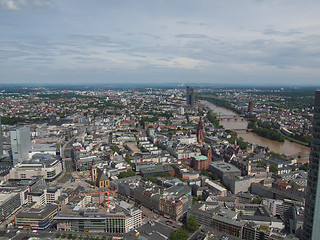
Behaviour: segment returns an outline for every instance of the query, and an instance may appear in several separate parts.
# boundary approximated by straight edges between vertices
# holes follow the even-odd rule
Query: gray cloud
[[[0,0],[0,7],[5,10],[21,10],[25,9],[42,8],[55,8],[55,6],[51,1],[45,0]]]
[[[20,51],[8,50],[0,50],[0,59],[7,59],[19,57],[27,56],[31,55],[29,53]]]
[[[85,42],[100,46],[113,47],[121,47],[126,46],[128,45],[123,42],[110,41],[110,37],[106,36],[98,35],[87,35],[75,34],[73,35],[69,35],[69,38],[79,40],[78,44],[87,43]]]
[[[175,36],[178,38],[208,38],[208,36],[203,34],[179,34]]]
[[[271,28],[267,28],[269,29],[265,29],[262,33],[266,35],[270,35],[283,36],[293,36],[297,35],[302,34],[302,32],[297,30],[289,30],[286,32],[278,31]]]

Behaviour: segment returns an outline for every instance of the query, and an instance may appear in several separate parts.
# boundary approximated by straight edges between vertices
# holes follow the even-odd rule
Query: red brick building
[[[207,156],[201,155],[199,156],[195,156],[191,158],[191,164],[195,170],[200,170],[205,169],[206,171],[209,167],[210,162],[211,162],[209,158]]]

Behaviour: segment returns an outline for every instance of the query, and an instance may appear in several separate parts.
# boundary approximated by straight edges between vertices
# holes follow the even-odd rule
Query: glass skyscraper
[[[14,166],[18,163],[29,159],[29,152],[31,149],[31,136],[30,129],[26,127],[21,127],[11,131],[11,143],[13,162],[13,166]]]
[[[320,238],[320,182],[320,171],[319,167],[320,159],[320,89],[315,94],[314,114],[312,139],[310,155],[309,163],[309,167],[307,187],[306,193],[305,216],[303,228],[303,232],[301,238],[303,240],[319,240]]]
[[[194,108],[195,106],[195,89],[191,87],[187,86],[186,89],[186,99],[187,105],[191,106],[191,108]]]

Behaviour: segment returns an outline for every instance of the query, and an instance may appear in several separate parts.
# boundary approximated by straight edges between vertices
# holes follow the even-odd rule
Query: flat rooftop
[[[240,169],[239,169],[233,165],[222,161],[216,161],[218,162],[214,162],[210,163],[210,167],[211,166],[221,171],[222,172],[226,172],[224,173],[231,172],[239,172],[237,171],[241,172]]]
[[[0,193],[0,205],[1,205],[17,194],[19,193]]]
[[[58,209],[58,207],[57,205],[47,204],[49,205],[42,206],[39,208],[26,208],[22,211],[17,214],[16,217],[19,218],[28,218],[37,219],[41,219],[45,218],[57,209]]]

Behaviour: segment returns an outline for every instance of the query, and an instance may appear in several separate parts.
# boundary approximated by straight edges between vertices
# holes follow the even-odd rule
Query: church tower
[[[93,164],[91,170],[91,172],[92,184],[96,184],[97,180],[97,168],[95,164]]]
[[[197,130],[196,136],[197,134],[197,139],[198,143],[200,143],[204,142],[204,133],[203,124],[201,118],[200,119],[198,123]]]

